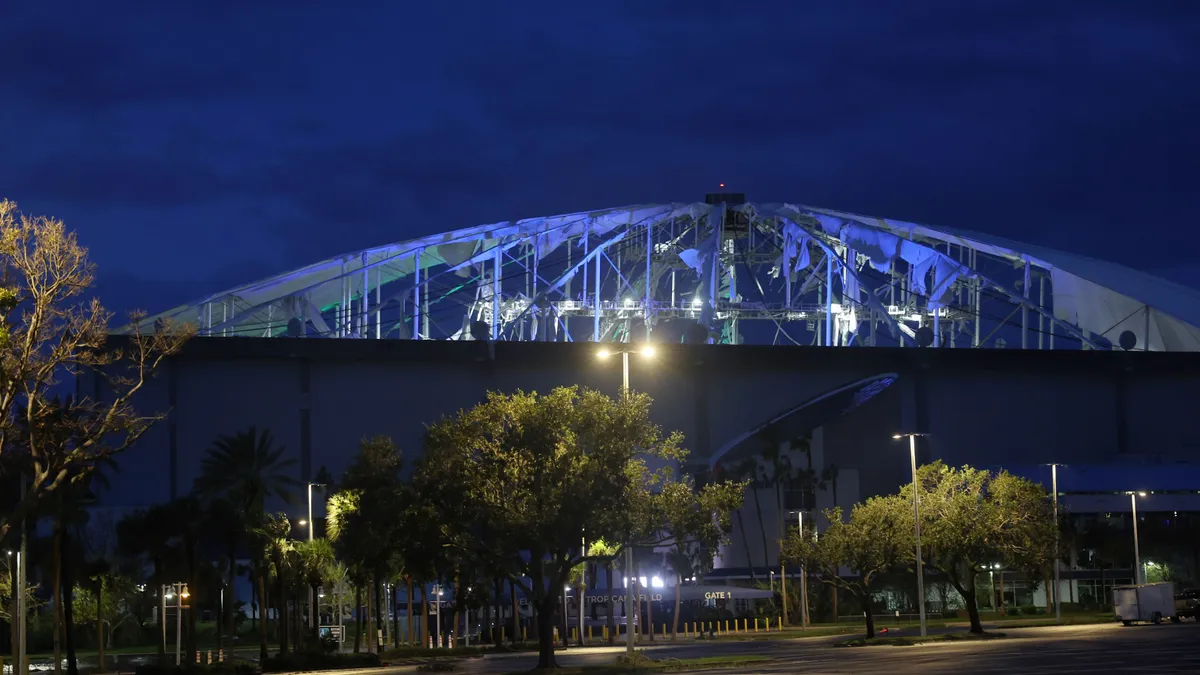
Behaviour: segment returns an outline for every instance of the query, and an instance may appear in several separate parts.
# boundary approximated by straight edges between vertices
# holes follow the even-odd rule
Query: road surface
[[[1122,627],[1115,624],[1003,630],[1008,638],[985,642],[952,642],[900,647],[839,648],[832,645],[846,637],[793,639],[776,641],[693,643],[675,646],[657,646],[647,650],[655,658],[691,658],[704,656],[756,654],[776,659],[771,663],[710,672],[757,674],[809,673],[813,674],[842,673],[893,675],[900,673],[945,674],[973,673],[982,674],[1020,673],[1031,675],[1075,673],[1199,673],[1200,665],[1200,624],[1190,622],[1180,625]],[[533,654],[509,654],[461,661],[457,672],[475,675],[491,675],[529,670],[537,663]],[[564,651],[557,656],[561,666],[610,663],[621,650],[608,648],[587,648]],[[413,669],[395,669],[397,673]]]

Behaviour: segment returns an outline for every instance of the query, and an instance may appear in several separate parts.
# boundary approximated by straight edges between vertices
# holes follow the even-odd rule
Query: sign
[[[710,592],[705,592],[704,597],[707,600],[729,600],[734,598],[734,595],[732,591],[714,591]]]
[[[609,596],[605,595],[587,595],[585,601],[595,604],[606,604],[609,600]],[[663,593],[654,593],[649,595],[645,594],[639,594],[640,600],[645,601],[649,600],[658,602],[663,600]],[[626,595],[612,595],[611,600],[615,603],[622,603],[626,601]]]
[[[319,636],[322,640],[326,640],[330,639],[340,643],[345,642],[345,637],[343,629],[343,626],[335,625],[319,626]]]

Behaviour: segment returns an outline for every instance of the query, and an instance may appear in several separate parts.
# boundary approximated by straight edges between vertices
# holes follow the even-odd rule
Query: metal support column
[[[1044,316],[1039,312],[1038,319],[1038,350],[1042,350],[1044,341]],[[1039,305],[1045,310],[1045,275],[1039,277]]]
[[[601,322],[600,316],[601,312],[601,264],[603,255],[603,251],[597,251],[594,260],[594,310],[593,333],[593,341],[598,342],[600,338]]]
[[[1028,349],[1028,303],[1030,295],[1031,275],[1030,263],[1027,259],[1025,262],[1022,289],[1024,302],[1022,303],[1021,310],[1022,333],[1021,342],[1021,349]]]
[[[494,342],[498,340],[500,333],[500,328],[499,324],[500,316],[501,283],[502,261],[503,249],[498,239],[496,245],[493,262],[492,295],[492,315],[491,338]]]
[[[972,342],[972,346],[976,348],[980,347],[981,339],[981,309],[982,287],[982,279],[976,278],[974,284],[974,334]]]
[[[647,342],[650,340],[651,334],[652,272],[653,238],[653,222],[647,222],[646,250],[644,308],[645,337]]]
[[[376,273],[375,298],[375,339],[382,339],[382,327],[381,310],[382,304],[381,299],[382,271],[377,268]]]
[[[825,303],[826,309],[826,321],[824,333],[824,346],[828,347],[832,346],[833,324],[833,313],[832,309],[833,303],[832,287],[833,279],[833,255],[832,248],[826,257],[827,268],[826,271]]]
[[[359,337],[366,338],[369,336],[369,327],[370,319],[369,315],[370,297],[370,286],[368,262],[368,254],[364,252],[361,257],[362,265],[362,287],[363,287],[360,305]]]
[[[418,340],[422,337],[420,332],[421,308],[421,260],[424,248],[416,250],[413,257],[414,263],[414,281],[412,303],[413,301],[411,339]]]

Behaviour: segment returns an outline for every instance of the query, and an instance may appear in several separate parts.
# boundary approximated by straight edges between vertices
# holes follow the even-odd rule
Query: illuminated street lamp
[[[176,666],[181,665],[182,615],[185,600],[191,596],[186,583],[173,583],[160,586],[160,616],[161,636],[164,653],[166,648],[166,620],[167,600],[176,598],[175,607],[177,611],[176,618],[176,638],[175,661]]]
[[[922,433],[902,433],[892,436],[897,440],[907,437],[909,441],[910,457],[912,478],[915,536],[916,558],[916,566],[921,637],[927,635],[925,600],[921,546],[919,503],[919,495],[917,471],[915,437],[929,435]]]
[[[1125,492],[1130,496],[1132,511],[1134,552],[1134,583],[1139,584],[1144,583],[1144,576],[1142,572],[1140,560],[1140,552],[1138,536],[1138,530],[1136,500],[1139,497],[1144,497],[1148,494],[1143,491],[1129,491]]]
[[[299,521],[299,525],[307,527],[307,539],[309,542],[313,541],[315,527],[313,519],[313,488],[318,487],[322,488],[327,487],[323,484],[319,484],[311,482],[307,484],[307,519]],[[308,590],[309,624],[309,629],[315,629],[317,622],[317,607],[313,595],[313,590],[310,586]]]
[[[629,354],[635,351],[646,358],[653,358],[657,352],[652,345],[644,344],[640,347],[636,347],[629,343],[620,343],[614,347],[600,349],[596,354],[599,359],[607,359],[615,353],[620,352],[622,359],[622,385],[621,396],[628,396],[630,391],[629,378]],[[635,647],[634,623],[640,604],[640,593],[637,580],[632,578],[632,590],[627,583],[626,594],[627,604],[630,600],[631,589],[633,593],[633,612],[627,612],[626,622],[627,626],[627,639],[626,652],[628,656],[632,657]],[[633,570],[633,552],[631,546],[626,548],[626,563],[627,575]]]

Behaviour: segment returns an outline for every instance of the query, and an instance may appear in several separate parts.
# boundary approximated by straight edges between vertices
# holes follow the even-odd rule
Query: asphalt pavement
[[[1001,630],[1009,637],[993,641],[932,643],[912,646],[835,647],[846,636],[768,641],[693,643],[650,647],[648,653],[655,658],[690,658],[721,655],[762,655],[774,659],[771,663],[705,672],[756,674],[810,673],[815,674],[852,673],[864,675],[914,673],[930,674],[969,673],[987,674],[1020,673],[1031,675],[1075,673],[1200,673],[1200,624],[1190,622],[1179,625],[1125,627],[1115,624]],[[536,664],[536,656],[529,654],[508,654],[461,661],[457,673],[491,675],[528,670]],[[557,656],[560,666],[597,665],[611,662],[621,650],[612,648],[585,648],[562,651]],[[411,672],[413,668],[402,668],[392,672]]]

